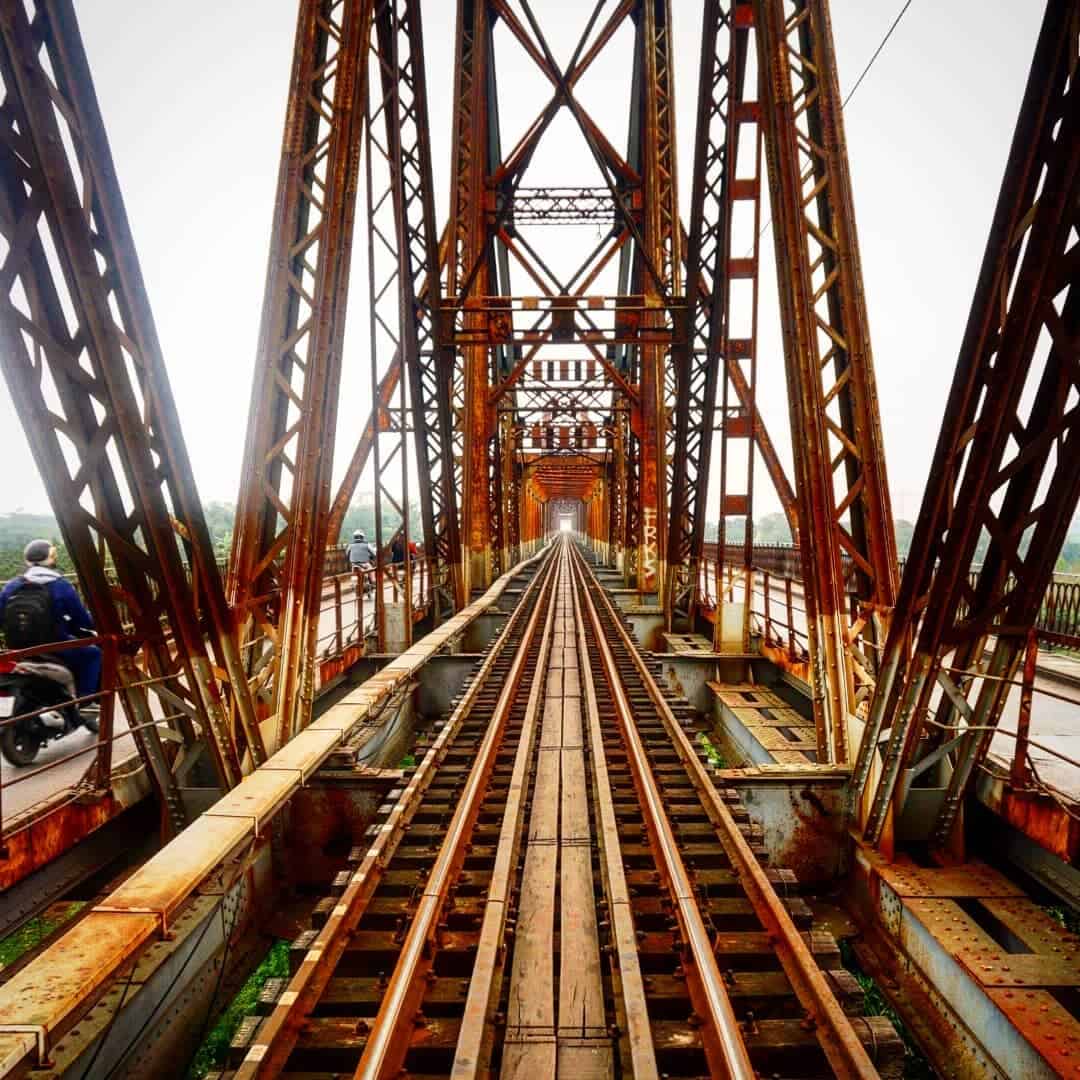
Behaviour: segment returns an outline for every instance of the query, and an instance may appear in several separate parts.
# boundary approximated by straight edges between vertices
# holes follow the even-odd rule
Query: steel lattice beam
[[[904,773],[919,760],[928,723],[934,727],[933,746],[956,740],[947,794],[930,839],[939,849],[948,845],[963,799],[988,748],[1020,657],[1040,607],[1080,494],[1080,246],[1076,234],[1080,189],[1080,4],[1075,0],[1050,0],[1038,42],[920,516],[918,520],[853,781],[856,792],[869,780],[882,730],[890,732],[864,830],[869,841],[882,841],[890,810],[901,812],[905,798]],[[991,541],[973,585],[969,583],[977,542],[983,533]],[[945,693],[933,719],[931,695],[939,684]],[[990,661],[982,658],[992,636]]]
[[[222,789],[240,780],[245,746],[257,764],[263,754],[213,550],[191,470],[71,0],[5,5],[0,15],[0,72],[4,93],[0,139],[0,231],[5,241],[0,329],[2,366],[48,488],[58,522],[101,631],[119,640],[133,623],[137,656],[123,659],[118,671],[131,726],[176,830],[187,820],[172,769],[191,767],[201,727]],[[141,688],[148,672],[189,749],[170,766]],[[232,679],[232,699],[242,727],[231,725],[218,672]],[[105,578],[106,557],[115,568],[118,589]]]
[[[674,372],[685,364],[685,316],[672,303],[682,296],[682,235],[678,206],[670,4],[667,0],[644,0],[633,13],[636,22],[635,63],[631,107],[633,115],[627,160],[640,171],[642,182],[642,227],[632,229],[633,241],[624,267],[633,293],[644,295],[646,310],[640,321],[647,337],[663,332],[671,332],[671,345],[645,343],[631,347],[628,358],[640,398],[633,413],[638,452],[635,513],[632,520],[637,551],[635,563],[637,586],[642,592],[662,591],[666,580],[668,519],[668,407],[674,400]]]
[[[313,690],[314,647],[322,595],[323,553],[327,545],[331,479],[352,236],[359,171],[359,141],[364,109],[366,59],[372,16],[372,0],[302,0],[299,14],[243,471],[230,573],[230,596],[252,653],[251,675],[278,717],[276,738],[279,745],[307,722]]]
[[[377,153],[389,175],[389,192],[375,193],[368,203],[372,220],[392,209],[392,220],[377,230],[379,252],[394,255],[393,287],[377,288],[372,296],[372,311],[384,296],[388,302],[383,328],[397,327],[395,354],[401,353],[409,381],[408,397],[416,436],[417,485],[420,497],[426,551],[442,571],[436,577],[435,619],[448,615],[464,604],[457,495],[453,473],[452,404],[450,394],[454,353],[442,343],[441,318],[440,246],[434,218],[434,192],[419,0],[385,0],[377,7],[375,45],[381,95],[379,110],[372,109],[373,124],[380,119],[385,127],[385,143],[369,140],[369,158]],[[400,439],[401,468],[407,453],[404,431]],[[369,249],[376,262],[376,243]]]
[[[875,648],[881,644],[895,598],[897,559],[863,290],[832,35],[825,0],[754,0],[762,76],[765,133],[793,438],[796,448],[800,543],[803,559],[819,760],[847,760],[847,717],[867,705],[876,666]],[[840,555],[846,554],[855,562],[858,612],[848,613]]]
[[[794,496],[757,408],[753,382],[756,365],[757,227],[752,258],[735,258],[732,249],[732,214],[736,203],[751,204],[757,218],[760,204],[760,178],[756,168],[749,177],[737,177],[739,134],[744,126],[758,127],[759,108],[753,94],[747,101],[744,86],[752,42],[752,4],[710,0],[704,6],[690,222],[686,238],[687,330],[688,347],[676,372],[675,415],[668,460],[671,509],[668,542],[669,575],[666,605],[669,619],[678,613],[692,625],[705,531],[718,387],[729,384],[737,402],[724,409],[722,431],[750,438],[760,449],[786,513],[794,520]],[[750,278],[754,296],[748,319],[749,332],[733,340],[729,330],[732,280]],[[747,452],[748,468],[752,479],[753,450]]]
[[[471,295],[487,295],[494,272],[492,252],[485,221],[485,184],[489,170],[489,144],[493,114],[490,4],[485,0],[459,0],[457,22],[451,205],[451,251],[448,266],[447,293],[461,308]],[[489,371],[488,320],[484,314],[464,314],[463,329],[474,331],[481,340],[464,348],[454,370],[458,432],[461,442],[455,457],[459,460],[466,590],[487,585],[491,572],[491,481],[490,441],[493,433],[488,404]]]

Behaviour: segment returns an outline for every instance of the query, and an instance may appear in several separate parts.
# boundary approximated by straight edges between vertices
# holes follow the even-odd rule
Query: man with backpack
[[[38,539],[30,542],[23,551],[27,567],[22,575],[9,581],[0,592],[0,624],[3,628],[7,649],[23,649],[81,638],[93,633],[93,620],[74,588],[56,569],[56,549],[48,540]],[[63,663],[74,675],[76,695],[82,697],[96,693],[99,688],[102,659],[100,647],[88,644],[80,647],[58,651],[55,658]]]
[[[374,548],[367,541],[364,532],[359,530],[353,533],[353,541],[347,546],[346,554],[352,570],[363,583],[364,592],[369,593],[373,591],[370,571],[374,568],[375,558]]]

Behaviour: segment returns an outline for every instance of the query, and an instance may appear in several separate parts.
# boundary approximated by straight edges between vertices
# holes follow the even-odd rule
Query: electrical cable
[[[198,951],[201,944],[214,920],[211,915],[206,921],[178,971],[172,983],[161,995],[140,1028],[126,1046],[106,1075],[108,1077],[114,1075],[136,1044],[141,1038],[168,997],[171,990],[179,982],[192,958]],[[104,1045],[123,1004],[123,996],[99,1043],[94,1055],[80,1079],[86,1080]],[[132,974],[137,966],[133,963]],[[129,975],[129,987],[131,979]]]
[[[912,0],[905,0],[904,4],[849,91],[842,101],[841,110],[846,107],[878,58],[908,9],[911,5]],[[772,225],[773,218],[770,216],[758,234],[758,240],[762,237]],[[747,252],[746,258],[751,255],[753,248]]]
[[[846,107],[875,62],[911,4],[913,0],[906,0],[896,17],[864,68],[843,100],[841,107]]]

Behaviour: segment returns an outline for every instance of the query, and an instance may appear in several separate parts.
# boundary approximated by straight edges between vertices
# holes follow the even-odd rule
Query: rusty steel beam
[[[370,456],[380,407],[387,409],[397,393],[401,371],[399,349],[396,349],[379,381],[374,404],[351,456],[332,503],[328,526],[328,543],[333,544],[336,537],[340,536],[342,525],[361,477],[365,470]],[[448,247],[448,228],[444,227],[439,240],[439,261],[440,271],[445,270]],[[418,291],[418,298],[426,304],[428,283],[425,277]]]
[[[1080,85],[1077,59],[1080,42],[1080,0],[1050,0],[1039,37],[934,459],[852,784],[856,792],[868,783],[882,731],[890,733],[865,824],[866,839],[891,844],[887,823],[904,809],[903,773],[918,761],[922,747],[958,737],[944,802],[930,836],[938,850],[960,846],[962,839],[954,834],[963,800],[988,749],[1013,677],[1040,609],[1080,494],[1080,250],[1075,233],[1080,192]],[[972,583],[976,547],[982,534],[990,544]],[[939,684],[946,691],[933,719],[932,695]],[[939,735],[924,740],[928,722]],[[993,637],[989,662],[983,655]]]
[[[43,0],[6,6],[0,14],[0,72],[4,95],[0,133],[0,232],[4,242],[0,361],[47,487],[59,526],[102,634],[129,642],[116,674],[134,735],[174,830],[187,823],[175,771],[191,768],[202,745],[208,749],[220,787],[226,791],[242,779],[245,749],[256,764],[264,757],[212,545],[195,484],[71,0]],[[186,748],[178,757],[165,754],[143,685],[150,678]],[[225,681],[240,725],[234,730],[225,703]],[[112,561],[118,588],[106,579],[105,560]],[[47,235],[56,258],[44,250]]]
[[[755,0],[768,168],[793,438],[796,448],[800,538],[804,562],[814,704],[820,761],[846,761],[848,716],[866,707],[877,667],[876,648],[882,643],[895,597],[897,574],[896,549],[861,273],[832,34],[825,0]],[[856,563],[855,613],[848,613],[841,562],[845,552]]]
[[[675,109],[670,0],[644,0],[637,12],[636,63],[639,76],[635,81],[636,96],[631,107],[639,112],[640,152],[643,187],[643,236],[635,242],[632,278],[646,297],[646,306],[657,308],[642,320],[647,329],[668,326],[670,316],[662,309],[668,298],[682,293],[682,240],[678,202],[675,133]],[[660,591],[666,578],[667,552],[667,501],[665,373],[685,366],[686,338],[671,349],[651,344],[637,347],[640,393],[637,428],[640,451],[638,462],[637,585],[641,592]],[[678,321],[685,331],[685,318]]]
[[[269,709],[277,714],[275,744],[281,745],[308,722],[313,688],[314,647],[322,595],[322,560],[328,537],[331,478],[359,162],[358,149],[366,88],[366,61],[374,0],[302,0],[299,12],[242,477],[229,578],[229,594],[251,658],[251,678]]]
[[[489,142],[493,106],[489,71],[492,63],[490,4],[485,0],[459,0],[457,16],[452,165],[451,218],[452,244],[447,273],[447,294],[466,303],[470,295],[487,295],[493,275],[492,254],[485,223],[485,185],[489,171]],[[491,410],[488,405],[489,347],[480,341],[461,349],[454,376],[458,394],[456,423],[461,435],[459,489],[462,494],[462,534],[465,590],[486,585],[491,572],[490,531],[491,506],[490,467]],[[463,314],[463,329],[475,331],[482,340],[488,336],[488,320],[483,314]]]
[[[727,374],[742,409],[753,415],[753,427],[755,444],[768,473],[794,538],[797,543],[798,531],[798,512],[797,499],[793,485],[785,470],[764,420],[750,394],[750,388],[745,376],[738,364],[727,364]],[[700,303],[703,308],[711,310],[710,286],[700,274],[695,289],[702,295],[695,302]],[[683,230],[684,250],[689,246],[689,235],[684,225]],[[758,121],[761,116],[758,108]],[[688,272],[687,281],[691,280]]]
[[[433,170],[423,50],[423,33],[419,0],[382,0],[375,25],[386,130],[386,163],[391,171],[396,228],[392,243],[397,245],[400,338],[409,380],[409,405],[416,437],[417,484],[420,501],[426,550],[439,568],[436,586],[435,614],[437,621],[465,605],[457,495],[453,473],[453,424],[451,390],[454,363],[453,352],[442,343],[441,269],[443,254],[435,223]]]
[[[748,178],[738,174],[739,135],[745,125],[752,125],[757,135],[758,108],[754,93],[746,100],[744,87],[751,46],[752,5],[709,0],[704,8],[689,232],[686,239],[686,349],[679,352],[680,365],[675,366],[675,424],[669,432],[668,468],[671,505],[668,546],[668,578],[664,604],[669,624],[676,613],[692,626],[705,530],[718,385],[723,385],[722,434],[724,441],[736,434],[748,438],[746,492],[752,491],[753,446],[762,440],[773,450],[755,401],[757,265],[756,255],[760,201],[760,136],[754,139],[754,170]],[[729,331],[732,280],[749,277],[753,291],[748,334],[734,336]],[[753,207],[754,258],[733,260],[732,219],[736,205]],[[726,457],[721,453],[721,484],[727,480]],[[732,389],[739,404],[727,402]],[[751,514],[749,495],[742,511]],[[728,513],[722,508],[721,529]]]
[[[726,217],[723,286],[727,294],[722,306],[725,319],[721,341],[724,359],[721,375],[720,428],[720,498],[717,549],[726,551],[728,518],[742,518],[744,528],[741,567],[744,586],[741,626],[741,649],[749,653],[753,580],[754,423],[756,418],[758,293],[761,216],[762,146],[759,103],[754,92],[750,101],[745,96],[746,68],[754,45],[752,4],[744,3],[734,7],[729,67],[733,75],[733,91],[727,128],[727,163],[729,170],[729,192],[725,202]],[[752,242],[749,254],[737,259],[731,249],[731,237],[737,225],[750,226]],[[714,648],[721,650],[724,640],[724,589],[718,589],[714,629]],[[742,324],[735,322],[734,282],[743,280],[750,288],[749,302],[738,305]],[[741,476],[732,462],[732,449],[741,442],[745,447],[745,466]],[[749,131],[752,150],[740,167],[738,148],[744,132]],[[694,563],[693,583],[695,587],[700,576]]]

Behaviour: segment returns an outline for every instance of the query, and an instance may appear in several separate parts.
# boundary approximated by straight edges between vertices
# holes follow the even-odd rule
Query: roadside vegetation
[[[269,978],[286,978],[289,974],[289,942],[279,939],[273,945],[207,1034],[205,1039],[193,1058],[186,1075],[187,1080],[200,1080],[212,1071],[219,1070],[225,1066],[230,1044],[239,1025],[244,1018],[254,1012],[259,996]]]

